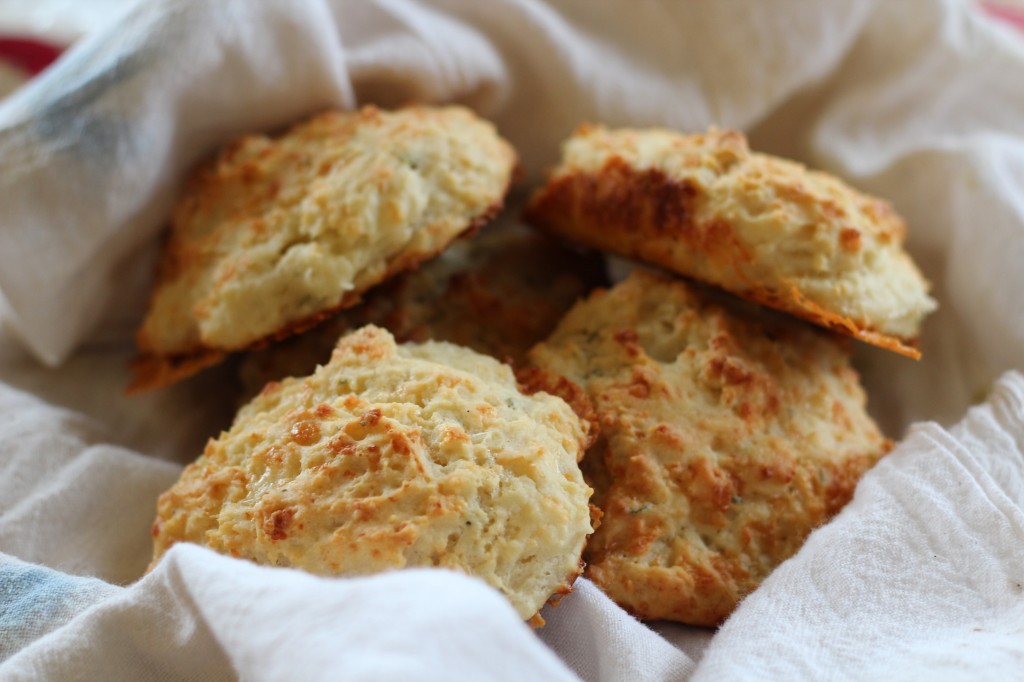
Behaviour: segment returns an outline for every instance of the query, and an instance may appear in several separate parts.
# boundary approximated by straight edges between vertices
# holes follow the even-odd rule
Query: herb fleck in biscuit
[[[462,107],[435,108],[419,106],[388,112],[369,107],[352,113],[327,112],[275,138],[259,135],[242,137],[197,172],[177,208],[149,310],[137,336],[141,356],[135,367],[134,390],[167,385],[223,358],[226,353],[251,347],[308,327],[334,311],[355,304],[364,290],[439,253],[457,235],[488,220],[501,206],[514,171],[515,153],[490,125]]]
[[[264,564],[299,567],[322,575],[359,575],[406,567],[446,567],[477,576],[504,593],[524,619],[533,617],[548,598],[567,592],[581,569],[580,555],[590,530],[589,490],[577,466],[587,437],[587,427],[563,400],[541,392],[527,396],[519,390],[510,368],[493,359],[451,344],[435,342],[397,346],[388,331],[368,326],[341,339],[330,362],[309,377],[272,384],[240,411],[231,429],[209,443],[203,455],[185,469],[179,482],[160,497],[154,527],[154,564],[175,541],[196,542],[223,553]]]
[[[561,375],[583,388],[593,402],[602,433],[583,463],[595,491],[594,503],[603,511],[602,522],[587,547],[587,575],[621,605],[641,618],[674,620],[697,625],[715,625],[726,618],[744,595],[752,591],[776,566],[796,551],[809,533],[847,503],[861,474],[874,464],[891,446],[865,412],[865,397],[843,339],[790,318],[677,281],[639,271],[611,290],[600,290],[572,310],[549,339],[532,350],[529,358],[542,370]]]
[[[920,357],[915,347],[922,319],[937,306],[928,295],[928,285],[902,247],[906,225],[886,202],[861,194],[828,174],[811,171],[796,163],[750,151],[741,132],[712,130],[704,135],[684,135],[661,129],[637,130],[584,126],[564,144],[563,158],[547,185],[534,196],[526,215],[536,225],[591,246],[643,260],[720,287],[741,296],[912,357]]]
[[[550,238],[522,227],[494,225],[472,239],[457,241],[441,255],[417,269],[398,276],[369,292],[361,304],[346,310],[313,329],[265,349],[252,352],[241,366],[242,382],[248,395],[254,395],[268,381],[311,373],[318,364],[326,362],[340,335],[370,323],[388,329],[399,342],[435,340],[449,341],[522,367],[528,349],[546,337],[569,308],[592,288],[605,282],[603,262],[595,255],[581,255],[563,247]]]

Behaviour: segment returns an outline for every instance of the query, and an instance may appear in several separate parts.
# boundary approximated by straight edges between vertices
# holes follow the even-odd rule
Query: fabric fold
[[[208,550],[184,544],[174,547],[150,574],[132,586],[107,597],[1,663],[0,674],[5,680],[54,679],[131,679],[364,680],[535,679],[572,681],[578,679],[539,641],[499,593],[477,580],[442,570],[411,570],[358,579],[321,578],[290,569],[267,568],[217,555]]]
[[[5,417],[0,426],[0,550],[26,561],[38,563],[75,575],[93,576],[115,584],[131,582],[139,577],[146,566],[151,545],[149,529],[154,516],[156,496],[175,481],[180,470],[179,466],[106,444],[102,426],[76,414],[47,405],[30,395],[0,384],[0,411]]]

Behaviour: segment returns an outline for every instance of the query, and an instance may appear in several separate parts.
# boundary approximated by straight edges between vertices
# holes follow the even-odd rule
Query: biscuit
[[[167,385],[234,352],[307,328],[331,313],[357,303],[362,293],[376,284],[437,254],[456,236],[485,222],[500,209],[515,168],[515,153],[490,125],[462,107],[412,107],[390,112],[367,107],[357,112],[326,112],[275,138],[255,134],[241,138],[196,172],[174,214],[149,310],[136,336],[141,355],[135,365],[134,391]]]
[[[520,391],[509,367],[491,358],[442,341],[398,346],[386,330],[368,326],[341,339],[329,363],[310,376],[269,384],[259,396],[241,410],[229,431],[210,441],[201,457],[185,469],[179,481],[160,497],[154,527],[154,565],[171,545],[184,540],[262,564],[297,567],[322,575],[354,576],[407,567],[443,567],[475,575],[505,594],[523,619],[531,619],[548,598],[568,592],[581,569],[581,552],[591,528],[588,489],[577,466],[587,437],[586,426],[563,400],[543,392],[527,395]]]
[[[619,604],[641,618],[673,620],[703,626],[717,625],[783,560],[795,553],[811,530],[831,517],[850,499],[859,477],[891,447],[865,411],[865,395],[850,364],[847,339],[783,315],[683,281],[638,271],[611,290],[599,290],[572,309],[550,338],[529,353],[534,365],[579,384],[593,402],[600,428],[599,442],[587,453],[583,468],[603,517],[586,550],[587,575]]]
[[[338,338],[347,332],[369,324],[387,328],[399,342],[435,340],[452,342],[522,367],[528,349],[546,337],[576,300],[606,281],[603,261],[595,254],[580,254],[558,244],[555,240],[521,226],[498,224],[484,229],[476,238],[454,242],[443,254],[418,268],[402,274],[368,292],[362,304],[343,311],[313,329],[262,350],[248,353],[239,370],[245,395],[254,395],[269,381],[312,373],[316,365],[327,361]]]
[[[661,129],[636,130],[583,126],[564,144],[562,160],[545,187],[533,196],[525,216],[535,225],[584,244],[648,262],[725,289],[733,293],[911,357],[920,357],[916,344],[923,318],[936,307],[924,278],[903,248],[905,224],[886,202],[860,193],[826,173],[811,171],[794,162],[752,152],[740,132],[711,130],[705,135],[684,135]]]

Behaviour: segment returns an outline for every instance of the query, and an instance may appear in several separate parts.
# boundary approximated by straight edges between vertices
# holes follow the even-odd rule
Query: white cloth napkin
[[[198,547],[180,545],[171,550],[158,569],[128,588],[105,587],[106,594],[87,592],[84,580],[9,559],[0,559],[0,577],[31,588],[17,614],[21,630],[48,631],[55,617],[78,611],[67,623],[21,648],[0,666],[4,680],[320,680],[499,679],[576,680],[575,676],[539,641],[500,594],[478,581],[442,570],[413,570],[367,578],[343,580],[321,578],[293,570],[270,569],[228,559]],[[425,593],[444,608],[422,608]],[[88,609],[77,603],[86,593],[96,600]]]
[[[333,679],[577,679],[597,680],[768,679],[1014,679],[1024,664],[1024,376],[1011,372],[997,384],[987,402],[949,432],[934,424],[923,425],[863,480],[854,501],[752,594],[715,637],[697,667],[705,633],[662,626],[676,646],[622,612],[586,580],[557,607],[544,609],[548,624],[536,638],[499,594],[474,579],[443,571],[407,571],[366,579],[324,579],[293,570],[260,567],[180,544],[148,576],[123,588],[113,584],[139,576],[149,554],[148,531],[154,496],[178,474],[174,466],[97,442],[96,426],[20,391],[0,387],[2,461],[8,462],[0,486],[0,547],[22,558],[63,572],[0,555],[0,678],[7,679]]]
[[[410,572],[362,580],[330,580],[250,565],[183,546],[142,581],[156,496],[230,414],[227,368],[164,392],[129,400],[122,395],[131,334],[145,300],[155,241],[187,167],[238,132],[275,128],[324,107],[420,100],[465,102],[496,121],[520,152],[529,183],[558,155],[557,142],[582,120],[701,129],[710,124],[745,128],[756,148],[804,159],[892,200],[909,221],[911,250],[935,284],[941,310],[926,326],[920,364],[864,347],[858,356],[876,415],[893,436],[918,419],[954,424],[1004,370],[1024,368],[1024,268],[1024,40],[959,2],[808,2],[644,3],[437,0],[212,1],[147,1],[75,47],[53,70],[0,105],[0,289],[11,307],[0,318],[0,541],[0,666],[2,679],[319,679],[684,679],[688,677],[841,679],[998,677],[1022,669],[1020,578],[1024,378],[1008,373],[982,407],[949,432],[934,424],[916,428],[895,453],[867,475],[853,504],[747,600],[718,634],[671,625],[644,626],[623,613],[586,581],[558,607],[545,609],[548,627],[532,635],[488,587],[444,572]],[[59,369],[36,367],[14,341],[15,332],[37,358]]]

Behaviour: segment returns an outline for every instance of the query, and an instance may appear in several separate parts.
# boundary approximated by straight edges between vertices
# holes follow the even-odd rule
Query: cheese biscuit
[[[444,567],[476,576],[503,593],[523,618],[538,622],[537,610],[550,598],[568,592],[581,569],[581,552],[591,528],[588,488],[577,465],[588,439],[588,425],[561,399],[544,392],[523,393],[508,366],[464,348],[443,342],[397,345],[387,331],[370,326],[341,338],[330,361],[310,376],[273,383],[239,412],[231,429],[209,443],[203,455],[185,469],[179,481],[160,497],[154,527],[154,564],[173,543],[187,541],[262,564],[296,567],[321,575],[354,576],[407,567]]]
[[[584,125],[563,146],[563,160],[527,208],[526,218],[537,226],[587,245],[647,262],[916,359],[921,320],[937,306],[928,293],[928,284],[903,248],[905,224],[886,202],[857,192],[833,176],[808,170],[795,162],[752,152],[740,132],[712,130],[703,135],[685,135],[662,129],[612,129]]]
[[[327,361],[339,336],[370,323],[390,330],[398,342],[436,340],[458,344],[521,367],[527,351],[550,333],[567,310],[596,285],[606,283],[603,262],[597,254],[579,254],[532,230],[513,225],[494,225],[484,229],[477,237],[456,241],[442,255],[371,290],[361,304],[343,311],[309,331],[247,355],[240,370],[244,394],[255,395],[267,381],[309,374],[320,364]]]
[[[850,364],[847,340],[798,320],[680,281],[638,270],[612,290],[598,290],[569,313],[549,339],[530,352],[534,366],[577,383],[591,399],[600,428],[599,440],[584,459],[584,470],[595,491],[594,501],[604,516],[586,551],[587,575],[615,601],[639,617],[710,626],[720,623],[777,565],[797,551],[809,533],[836,513],[850,499],[859,477],[891,447],[865,411],[865,395]]]
[[[276,137],[253,135],[241,138],[196,172],[175,212],[149,310],[136,336],[140,352],[131,389],[140,390],[166,385],[219,361],[228,353],[256,346],[304,329],[340,309],[354,305],[368,288],[441,252],[458,235],[485,222],[501,208],[516,162],[514,151],[489,124],[463,107],[413,107],[387,112],[369,106],[357,112],[326,112]]]

